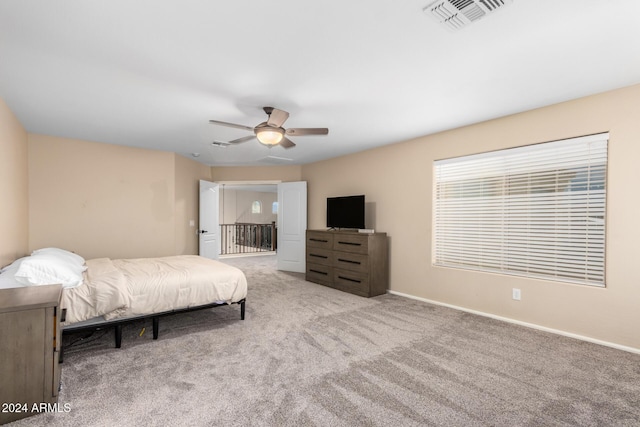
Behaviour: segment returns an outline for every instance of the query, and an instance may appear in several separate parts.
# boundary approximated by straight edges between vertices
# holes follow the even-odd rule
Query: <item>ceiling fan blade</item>
[[[256,135],[251,135],[243,137],[227,142],[230,144],[237,144],[249,141],[256,138]]]
[[[255,128],[251,127],[232,123],[214,120],[209,120],[210,123],[225,126],[241,129],[252,131]]]
[[[286,137],[283,137],[283,138],[279,144],[280,145],[285,149],[294,147],[296,144]]]
[[[286,134],[295,136],[314,135],[327,135],[329,131],[327,128],[290,128],[286,130]]]
[[[268,114],[269,114],[269,118],[266,123],[271,126],[281,127],[284,122],[288,119],[289,113],[285,111],[273,108]],[[269,111],[266,109],[269,107],[265,107],[265,111]]]

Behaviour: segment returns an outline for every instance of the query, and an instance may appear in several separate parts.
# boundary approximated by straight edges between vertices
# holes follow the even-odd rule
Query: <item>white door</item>
[[[277,269],[280,270],[296,272],[305,272],[305,246],[306,240],[305,235],[307,224],[307,182],[290,182],[278,184],[278,217],[277,215],[278,228],[277,243],[278,241],[277,256]]]
[[[219,184],[202,180],[200,180],[199,187],[199,255],[211,259],[218,259],[220,252],[219,221]]]

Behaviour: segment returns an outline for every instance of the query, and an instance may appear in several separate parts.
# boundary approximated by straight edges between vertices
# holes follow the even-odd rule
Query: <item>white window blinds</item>
[[[444,160],[435,161],[434,248],[434,265],[504,273],[600,286],[604,286],[606,187],[606,176],[608,133],[570,139]]]

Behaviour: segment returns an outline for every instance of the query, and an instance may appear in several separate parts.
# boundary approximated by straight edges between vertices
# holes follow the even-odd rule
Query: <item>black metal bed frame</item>
[[[152,318],[153,339],[157,340],[159,333],[159,323],[160,317],[181,313],[195,311],[222,306],[231,305],[223,302],[224,303],[213,303],[191,307],[177,309],[146,315],[137,316],[98,322],[90,324],[74,326],[73,324],[62,328],[63,335],[66,334],[79,332],[83,331],[103,329],[109,327],[114,327],[115,335],[115,348],[121,348],[122,340],[122,326],[127,323],[142,319]],[[240,308],[241,320],[245,320],[246,297],[241,300],[230,304],[239,304]],[[64,348],[61,343],[60,350],[59,363],[63,363],[63,358]],[[61,321],[64,321],[65,310],[64,308]]]

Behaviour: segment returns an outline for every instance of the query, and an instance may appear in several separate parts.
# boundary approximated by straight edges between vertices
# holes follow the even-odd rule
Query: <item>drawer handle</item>
[[[313,257],[325,259],[329,258],[327,256],[315,254],[312,253],[308,255],[311,257]]]
[[[340,276],[337,277],[340,279],[341,279],[357,283],[361,283],[361,280],[354,279],[346,277]]]
[[[339,258],[338,261],[347,263],[360,265],[362,263],[359,261],[351,260]]]
[[[329,274],[326,272],[316,270],[312,269],[310,269],[310,273],[311,272],[319,274],[325,275],[325,276]]]
[[[329,240],[321,239],[313,238],[309,238],[310,241],[316,242],[327,243],[328,241]]]
[[[362,244],[361,243],[353,242],[348,242],[340,241],[337,243],[345,245],[358,246],[362,246]]]

